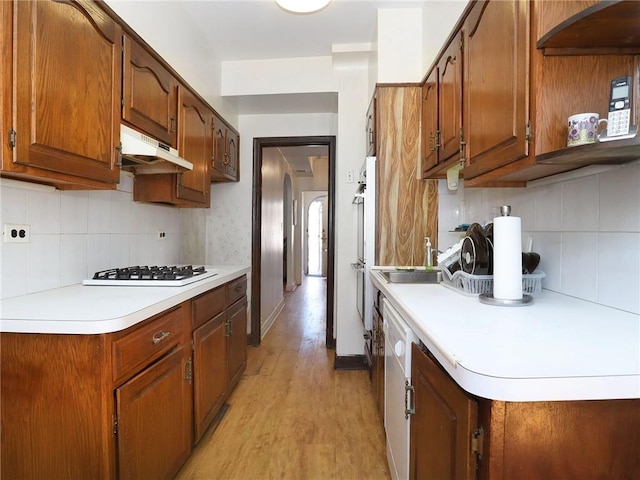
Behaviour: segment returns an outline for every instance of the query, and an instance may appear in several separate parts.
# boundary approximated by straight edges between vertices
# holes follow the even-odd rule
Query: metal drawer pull
[[[406,379],[405,381],[405,419],[409,419],[409,415],[415,414],[415,393],[414,388]],[[408,398],[411,392],[411,399]]]
[[[152,340],[153,344],[158,344],[164,340],[166,338],[170,336],[170,332],[165,331],[161,331],[153,335]]]
[[[241,285],[237,285],[235,288],[236,291],[239,292],[243,289],[243,286]]]

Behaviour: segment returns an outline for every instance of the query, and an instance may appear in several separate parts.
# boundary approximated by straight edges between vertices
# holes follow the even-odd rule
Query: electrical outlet
[[[166,232],[164,231],[158,231],[157,234],[157,239],[160,240],[164,240],[166,237]]]
[[[4,224],[3,235],[3,239],[5,243],[30,243],[30,225],[18,224]]]

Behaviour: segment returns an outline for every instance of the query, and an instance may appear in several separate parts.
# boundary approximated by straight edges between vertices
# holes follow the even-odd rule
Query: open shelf
[[[553,50],[561,50],[568,54],[567,50],[595,50],[599,53],[623,53],[627,54],[640,53],[640,2],[633,0],[605,0],[584,10],[561,23],[551,30],[537,42],[537,49],[545,49],[545,54],[554,53]]]
[[[640,137],[636,137],[629,139],[601,142],[573,147],[570,147],[536,156],[536,163],[543,164],[556,164],[582,166],[585,165],[604,165],[621,164],[640,159]]]

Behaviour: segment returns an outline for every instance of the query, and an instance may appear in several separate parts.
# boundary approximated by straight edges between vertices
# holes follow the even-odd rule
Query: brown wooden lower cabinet
[[[194,434],[196,443],[200,440],[222,406],[226,398],[228,390],[227,371],[226,362],[227,352],[225,332],[225,312],[223,311],[193,333],[194,355]]]
[[[192,410],[191,383],[189,376],[191,359],[189,345],[184,345],[152,365],[120,387],[116,389],[117,434],[119,475],[119,480],[150,478],[156,479],[173,478],[190,454],[192,442],[191,427]]]
[[[227,367],[228,389],[234,389],[246,367],[247,323],[247,301],[245,296],[227,309]]]
[[[410,478],[429,480],[455,479],[482,480],[601,480],[623,480],[640,478],[640,399],[618,400],[524,402],[504,402],[475,397],[461,389],[430,354],[413,343],[412,352],[412,377],[415,411],[411,419]]]
[[[192,447],[211,425],[246,367],[246,324],[247,320],[246,279],[244,275],[238,279],[182,303],[121,332],[85,335],[0,333],[0,361],[1,471],[3,479],[150,479],[173,478],[190,454]],[[228,285],[233,285],[233,304],[227,302]]]

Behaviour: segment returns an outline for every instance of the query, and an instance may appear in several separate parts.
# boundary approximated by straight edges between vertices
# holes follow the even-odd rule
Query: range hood
[[[122,161],[121,168],[139,174],[179,173],[188,170],[193,170],[193,164],[181,157],[179,155],[177,150],[131,128],[122,124],[120,126],[120,133],[122,149],[121,151]]]

